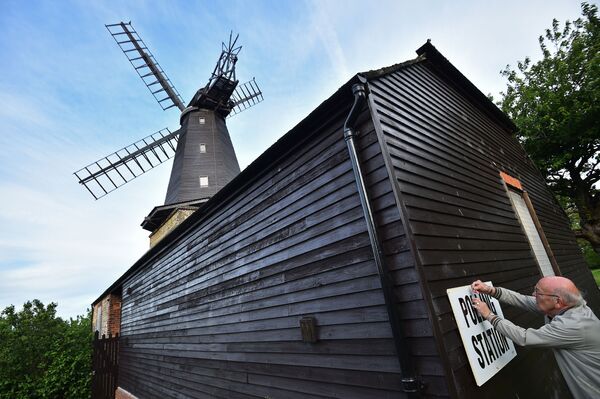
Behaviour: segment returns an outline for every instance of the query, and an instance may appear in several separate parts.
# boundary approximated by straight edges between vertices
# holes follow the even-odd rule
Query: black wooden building
[[[550,350],[518,349],[518,356],[481,388],[475,384],[446,294],[446,289],[471,283],[474,279],[491,280],[496,284],[529,294],[542,273],[557,273],[571,278],[587,295],[588,302],[598,314],[600,296],[569,227],[568,220],[545,185],[541,175],[516,140],[514,124],[428,42],[417,50],[417,59],[378,70],[357,74],[147,253],[99,297],[96,304],[108,295],[121,295],[121,343],[118,380],[119,389],[139,398],[399,398],[416,396],[404,391],[419,387],[419,396],[464,398],[569,397]],[[505,315],[519,325],[540,326],[542,319],[505,306]],[[534,242],[515,201],[525,204],[539,241]],[[353,168],[351,145],[357,148],[357,161]],[[360,198],[361,177],[367,196]],[[369,212],[374,226],[369,229]]]

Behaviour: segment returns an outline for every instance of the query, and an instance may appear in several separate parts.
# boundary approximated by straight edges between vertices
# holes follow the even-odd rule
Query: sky
[[[139,226],[151,209],[164,203],[171,164],[170,160],[97,201],[77,181],[72,172],[165,127],[178,129],[179,113],[175,108],[162,112],[103,25],[130,20],[187,103],[198,88],[205,85],[220,54],[221,44],[232,30],[239,34],[240,51],[236,72],[241,83],[255,77],[263,92],[265,101],[227,120],[229,130],[242,170],[355,74],[415,58],[415,50],[428,40],[485,94],[498,96],[507,84],[499,71],[529,56],[534,60],[541,58],[537,39],[556,17],[561,23],[581,16],[578,1],[555,0],[505,1],[393,1],[326,0],[286,1],[26,1],[0,0],[0,310],[13,303],[19,309],[26,300],[39,299],[45,303],[58,302],[58,315],[67,318],[84,314],[92,302],[149,249],[148,233]]]

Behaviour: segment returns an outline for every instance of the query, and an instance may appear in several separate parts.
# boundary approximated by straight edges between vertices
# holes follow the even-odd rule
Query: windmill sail
[[[245,110],[257,104],[263,100],[262,92],[258,86],[254,78],[253,79],[245,83],[237,85],[237,86],[230,99],[233,101],[233,107],[229,116],[232,116]]]
[[[185,107],[179,94],[141,38],[133,28],[130,21],[129,23],[119,22],[121,23],[105,25],[107,29],[113,37],[142,80],[163,110],[177,106],[182,112]]]
[[[99,199],[114,190],[174,156],[178,139],[179,131],[171,132],[165,128],[103,158],[79,170],[74,173],[79,183],[85,186],[95,199]]]
[[[106,27],[138,74],[163,109],[178,107],[182,112],[179,119],[180,129],[172,133],[168,129],[164,129],[91,164],[74,173],[78,180],[94,197],[98,199],[169,159],[175,156],[165,202],[169,204],[212,196],[239,174],[240,168],[225,121],[226,116],[236,114],[262,101],[263,95],[254,78],[246,83],[238,84],[235,68],[241,47],[237,45],[238,35],[230,34],[228,43],[223,43],[220,56],[207,84],[198,90],[186,108],[179,94],[131,24],[120,22]]]

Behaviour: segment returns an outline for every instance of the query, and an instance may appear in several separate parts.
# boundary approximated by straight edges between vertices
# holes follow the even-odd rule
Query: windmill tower
[[[198,90],[186,107],[174,86],[129,21],[105,26],[163,110],[177,107],[181,112],[179,120],[180,128],[172,132],[167,128],[161,130],[113,153],[75,172],[77,179],[97,200],[174,156],[172,168],[164,205],[155,208],[145,219],[141,226],[153,233],[179,210],[190,211],[215,194],[239,173],[240,169],[225,121],[227,117],[239,113],[263,100],[262,93],[254,79],[242,84],[236,78],[235,67],[241,47],[237,45],[238,35],[230,34],[228,44],[223,43],[220,57],[206,85]]]

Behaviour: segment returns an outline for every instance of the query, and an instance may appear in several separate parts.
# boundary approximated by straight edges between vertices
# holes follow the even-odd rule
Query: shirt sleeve
[[[521,294],[517,292],[504,288],[496,287],[496,292],[494,296],[496,298],[502,302],[510,305],[515,306],[528,311],[540,314],[543,314],[538,308],[536,302],[535,297]]]
[[[552,322],[537,329],[530,328],[526,329],[516,325],[509,321],[497,316],[492,320],[492,324],[496,330],[512,340],[516,344],[520,346],[535,347],[560,348],[568,348],[573,347],[581,341],[580,333],[575,328],[569,328],[562,323],[558,322]]]

